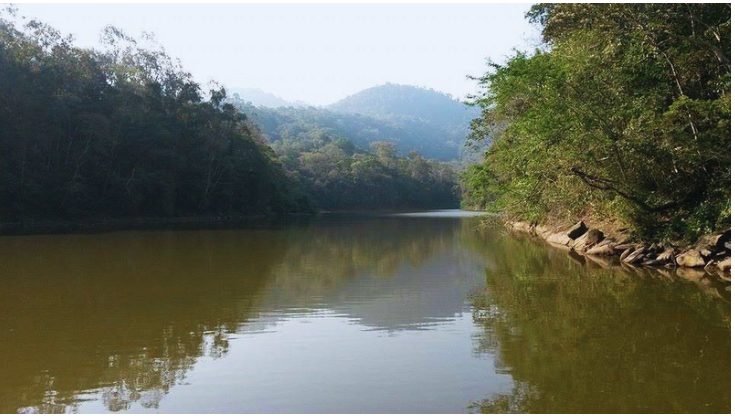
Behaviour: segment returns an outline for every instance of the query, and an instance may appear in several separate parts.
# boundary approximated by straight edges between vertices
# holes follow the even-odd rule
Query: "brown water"
[[[102,234],[0,237],[0,412],[561,412],[730,412],[730,291],[727,285],[693,272],[679,277],[657,272],[628,272],[619,267],[608,268],[496,228],[478,229],[478,219],[444,211],[441,215],[366,216],[341,215],[254,225],[248,229],[196,231],[133,231]]]

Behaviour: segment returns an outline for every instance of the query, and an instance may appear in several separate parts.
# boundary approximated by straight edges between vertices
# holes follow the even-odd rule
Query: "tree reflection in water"
[[[267,325],[257,319],[272,308],[319,308],[325,305],[313,303],[321,296],[340,297],[336,290],[359,274],[389,279],[402,264],[420,264],[450,245],[457,230],[451,221],[425,228],[426,220],[364,218],[316,221],[299,220],[287,226],[262,224],[249,230],[186,231],[143,231],[88,235],[35,236],[0,238],[0,360],[0,412],[33,412],[54,413],[75,411],[84,399],[98,394],[108,411],[127,410],[133,402],[154,409],[175,384],[179,384],[202,356],[217,358],[227,355],[230,335],[249,325]],[[264,291],[278,296],[263,305]]]
[[[692,273],[675,278],[656,272],[630,272],[612,264],[608,268],[523,238],[510,237],[496,229],[478,230],[476,221],[431,218],[330,216],[316,220],[301,220],[288,224],[264,224],[240,230],[122,232],[94,235],[7,237],[0,240],[0,412],[74,412],[87,401],[101,401],[107,411],[134,409],[133,404],[156,410],[174,386],[192,378],[192,369],[203,359],[228,357],[232,335],[258,332],[290,317],[328,310],[364,329],[375,329],[392,335],[401,331],[434,329],[471,311],[476,328],[466,327],[477,355],[464,361],[494,359],[497,371],[511,376],[515,383],[504,395],[490,390],[486,398],[478,397],[469,410],[479,412],[636,412],[729,411],[729,293],[718,283]],[[441,352],[451,361],[465,352],[453,349]],[[462,408],[473,396],[451,396]],[[483,388],[483,372],[476,372],[472,383]],[[432,388],[441,392],[443,379],[437,378]],[[467,376],[464,367],[457,369],[457,376]],[[233,383],[246,383],[247,373]],[[385,407],[395,404],[386,396]]]
[[[495,356],[497,369],[513,376],[514,384],[511,392],[475,402],[470,407],[470,411],[490,413],[522,412],[561,413],[719,412],[730,413],[730,300],[719,299],[717,291],[702,291],[687,280],[670,278],[655,271],[639,271],[640,275],[624,271],[619,265],[610,269],[597,267],[596,263],[582,265],[562,251],[522,238],[506,238],[489,231],[485,244],[504,244],[506,250],[483,250],[487,260],[485,289],[473,296],[474,320],[483,329],[475,342],[477,353]]]

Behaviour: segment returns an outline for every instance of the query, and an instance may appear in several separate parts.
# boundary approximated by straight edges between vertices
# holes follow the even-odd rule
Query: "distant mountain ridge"
[[[387,83],[382,85],[369,88],[347,97],[326,107],[333,111],[360,114],[378,118],[399,118],[406,117],[421,120],[430,124],[443,126],[456,125],[466,126],[470,120],[476,117],[480,112],[470,107],[446,94],[432,89],[413,86]]]
[[[479,110],[468,106],[446,94],[431,89],[397,84],[385,84],[361,91],[325,107],[299,105],[258,90],[248,88],[249,92],[258,91],[260,95],[251,94],[243,96],[240,92],[246,89],[233,89],[238,96],[233,96],[233,101],[260,126],[270,143],[286,138],[305,137],[318,130],[329,131],[333,135],[349,139],[357,146],[367,149],[374,141],[388,141],[396,143],[396,149],[404,156],[415,150],[425,157],[446,161],[465,158],[464,143],[468,134],[470,121],[479,116]]]
[[[233,97],[238,96],[240,100],[246,103],[250,102],[254,105],[259,107],[261,106],[270,108],[287,107],[304,107],[309,106],[308,104],[300,101],[288,101],[274,94],[266,92],[256,88],[231,88],[230,91]]]

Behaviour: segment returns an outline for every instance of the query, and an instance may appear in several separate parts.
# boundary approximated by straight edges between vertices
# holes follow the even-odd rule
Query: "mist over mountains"
[[[425,157],[446,161],[461,158],[470,120],[479,115],[479,110],[468,106],[446,94],[430,89],[405,85],[386,84],[361,91],[325,107],[308,106],[303,103],[290,101],[256,89],[232,89],[234,103],[249,116],[262,130],[267,140],[272,143],[288,137],[292,139],[300,134],[312,137],[315,130],[350,140],[358,147],[368,149],[373,142],[386,141],[395,143],[397,152],[406,155],[415,150]]]

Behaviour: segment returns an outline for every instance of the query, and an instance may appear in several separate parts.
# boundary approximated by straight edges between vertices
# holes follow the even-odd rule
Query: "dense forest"
[[[392,139],[396,133],[384,124],[368,117],[343,115],[314,107],[269,109],[244,103],[235,96],[233,101],[263,132],[263,136],[276,152],[283,166],[302,190],[313,197],[320,208],[332,210],[419,208],[425,207],[440,208],[455,208],[459,202],[455,165],[424,158],[416,149],[403,155],[394,141],[378,140],[382,137]]]
[[[1,218],[5,221],[29,219],[74,219],[99,216],[116,217],[150,217],[234,213],[292,212],[308,209],[307,198],[294,192],[273,151],[255,135],[245,119],[232,105],[226,104],[224,91],[216,88],[205,95],[198,84],[160,49],[149,49],[111,26],[104,31],[105,50],[99,51],[78,48],[49,26],[33,20],[19,30],[10,19],[0,21],[0,93],[3,98],[0,108],[0,194]]]
[[[586,217],[623,223],[644,236],[663,238],[689,238],[730,224],[731,123],[730,101],[731,6],[727,4],[539,4],[532,7],[527,17],[542,28],[544,46],[531,54],[518,53],[503,64],[490,63],[490,71],[477,79],[482,91],[473,99],[483,115],[472,122],[472,141],[494,141],[483,161],[461,174],[465,206],[492,209],[520,219],[541,222]]]
[[[21,25],[11,9],[0,20],[0,152],[0,220],[4,222],[108,218],[207,216],[302,212],[311,212],[318,209],[406,208],[456,206],[458,200],[454,170],[449,166],[424,159],[416,153],[399,154],[389,140],[398,136],[371,137],[361,149],[337,134],[307,129],[307,135],[286,135],[277,143],[270,142],[219,86],[205,92],[179,64],[148,38],[134,39],[112,26],[104,30],[102,50],[81,49],[53,28],[34,20]]]

